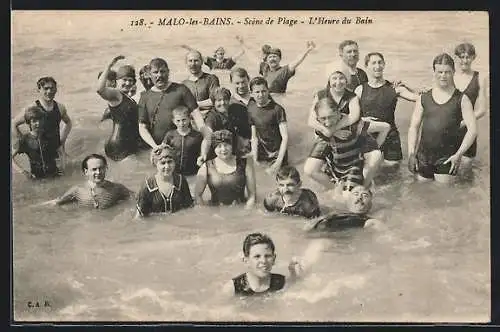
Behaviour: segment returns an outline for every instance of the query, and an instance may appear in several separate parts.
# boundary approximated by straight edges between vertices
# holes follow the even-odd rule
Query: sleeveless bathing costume
[[[471,102],[473,107],[474,107],[479,94],[479,72],[475,71],[474,72],[473,76],[463,93],[468,96]],[[465,152],[464,156],[471,158],[475,157],[477,153],[477,138],[476,138],[470,148]],[[462,141],[467,131],[465,126],[464,128],[460,128],[460,130]]]
[[[50,149],[55,149],[59,148],[61,144],[60,137],[60,123],[62,119],[61,113],[58,106],[58,104],[54,99],[54,104],[53,108],[50,112],[44,108],[39,100],[35,100],[36,105],[42,109],[45,115],[44,129],[44,133],[43,135],[46,139],[49,145]]]
[[[113,122],[113,126],[112,131],[105,143],[105,150],[106,156],[115,161],[119,161],[136,152],[140,141],[138,126],[138,107],[135,101],[122,92],[122,102],[115,106],[108,106],[108,108],[103,115],[102,120],[111,119]]]
[[[462,120],[461,107],[461,102],[463,94],[456,88],[450,99],[443,104],[439,104],[434,101],[431,90],[422,94],[421,101],[423,108],[423,114],[421,140],[418,148],[417,157],[419,173],[422,177],[429,178],[433,178],[433,174],[436,173],[436,162],[440,159],[445,157],[447,158],[456,153],[461,143],[460,138],[459,125]]]
[[[284,288],[285,282],[285,276],[278,274],[271,273],[271,277],[270,284],[269,288],[265,291],[261,292],[256,292],[250,288],[247,278],[246,273],[244,273],[232,279],[234,287],[235,295],[243,296],[262,295],[278,291]]]
[[[215,167],[214,160],[210,160],[206,162],[207,172],[207,183],[211,193],[211,204],[216,205],[221,204],[230,205],[234,202],[241,203],[246,201],[245,195],[246,177],[245,171],[246,167],[246,159],[236,158],[236,169],[233,173],[225,174],[219,173]]]

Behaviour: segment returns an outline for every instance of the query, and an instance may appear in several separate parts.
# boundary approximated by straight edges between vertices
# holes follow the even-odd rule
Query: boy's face
[[[257,104],[262,105],[266,103],[269,99],[269,91],[267,87],[266,89],[266,86],[262,84],[263,85],[254,85],[252,88],[251,93],[252,97],[256,100]]]
[[[89,182],[96,183],[100,183],[105,180],[106,171],[106,167],[104,163],[101,159],[92,158],[87,161],[87,167],[84,171],[85,174]]]
[[[214,102],[214,107],[218,112],[225,113],[227,112],[229,104],[229,100],[222,98],[216,98]]]
[[[332,128],[333,127],[339,122],[342,117],[341,113],[333,110],[327,107],[323,107],[317,110],[317,119],[319,123],[328,128]]]
[[[353,188],[350,193],[348,198],[347,205],[348,210],[352,213],[361,214],[367,213],[371,207],[372,195],[369,190],[364,187],[360,185]]]
[[[249,81],[247,77],[237,76],[239,75],[234,75],[233,80],[232,78],[232,83],[237,94],[240,95],[246,95],[249,91]]]
[[[288,196],[292,195],[299,191],[301,187],[301,183],[294,180],[290,178],[285,178],[287,179],[282,179],[277,181],[279,193],[283,196],[287,195]]]
[[[173,119],[174,124],[177,128],[181,130],[185,130],[189,127],[190,123],[190,121],[189,117],[184,114],[174,114]]]
[[[53,100],[56,94],[57,90],[57,89],[56,85],[52,82],[45,82],[39,89],[40,97],[47,101],[49,101]]]
[[[249,255],[244,258],[244,260],[247,264],[248,268],[248,272],[260,278],[264,278],[268,276],[271,272],[273,266],[275,262],[276,257],[275,253],[271,250],[267,244],[262,243],[253,245],[250,249]]]

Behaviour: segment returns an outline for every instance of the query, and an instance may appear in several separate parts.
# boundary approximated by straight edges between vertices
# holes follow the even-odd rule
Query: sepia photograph
[[[304,322],[401,323],[488,323],[491,319],[490,202],[490,73],[489,16],[487,11],[199,11],[12,10],[11,15],[11,218],[12,322],[89,323],[115,322],[216,323]]]

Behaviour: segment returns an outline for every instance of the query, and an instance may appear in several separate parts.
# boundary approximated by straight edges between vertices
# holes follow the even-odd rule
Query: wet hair
[[[187,60],[188,55],[193,54],[197,54],[199,57],[201,62],[202,61],[203,63],[203,57],[200,51],[196,50],[192,50],[190,51],[186,54],[185,58],[186,62]]]
[[[455,70],[455,66],[453,58],[448,54],[446,53],[441,53],[434,58],[433,63],[433,70],[435,71],[436,68],[434,67],[437,65],[449,65],[453,70],[454,71]]]
[[[244,68],[238,67],[234,68],[233,68],[230,73],[230,82],[234,81],[233,80],[233,76],[236,76],[245,78],[246,77],[249,81],[250,79],[250,78],[247,71]]]
[[[251,79],[249,85],[251,91],[252,91],[254,86],[257,85],[264,85],[266,88],[267,90],[268,88],[269,90],[267,81],[262,77],[260,76],[258,76]]]
[[[29,124],[33,119],[43,119],[45,116],[45,114],[43,110],[38,106],[31,106],[25,111],[24,116],[25,122]]]
[[[365,57],[365,61],[364,59],[365,65],[366,66],[367,66],[369,62],[371,57],[373,56],[377,56],[379,57],[385,62],[384,56],[379,52],[369,52]]]
[[[190,113],[188,108],[186,106],[182,105],[181,105],[179,106],[178,106],[172,110],[172,116],[174,117],[177,115],[190,117]]]
[[[477,56],[476,55],[476,51],[474,46],[470,43],[462,43],[455,47],[454,53],[456,56],[460,56],[461,54],[465,53],[473,57]]]
[[[275,252],[275,247],[274,243],[270,237],[264,234],[260,233],[252,233],[247,235],[243,243],[243,254],[247,257],[249,256],[251,247],[258,244],[267,244],[273,253]]]
[[[214,102],[219,99],[227,100],[229,101],[231,97],[231,91],[226,88],[222,87],[218,87],[211,91],[210,96],[210,101],[211,99],[212,103],[216,103]]]
[[[90,154],[84,158],[81,164],[81,166],[82,172],[83,172],[88,169],[88,165],[87,164],[88,160],[93,159],[97,159],[102,160],[103,163],[106,168],[108,164],[107,161],[107,160],[103,155],[99,154]]]
[[[57,83],[55,79],[53,77],[47,76],[49,77],[42,77],[39,79],[38,80],[36,84],[38,89],[42,88],[46,83],[53,83],[57,88]]]
[[[301,180],[299,171],[294,167],[292,166],[288,166],[288,165],[280,168],[276,175],[276,181],[284,180],[287,179],[291,179],[297,183],[300,183]]]
[[[150,68],[154,67],[158,68],[162,67],[166,67],[168,70],[168,66],[167,61],[162,58],[155,58],[151,60],[149,64]]]
[[[343,52],[343,51],[345,47],[350,45],[354,45],[358,46],[357,42],[353,40],[343,40],[339,45],[339,52]]]

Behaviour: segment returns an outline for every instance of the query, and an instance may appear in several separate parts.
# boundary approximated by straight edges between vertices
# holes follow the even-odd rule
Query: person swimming
[[[82,206],[98,209],[105,209],[115,205],[120,201],[125,200],[132,196],[133,192],[121,184],[112,182],[105,179],[108,165],[106,158],[99,154],[90,154],[83,159],[81,166],[82,171],[87,180],[83,185],[73,186],[61,196],[53,200],[41,204],[44,205],[60,205],[75,202]]]

